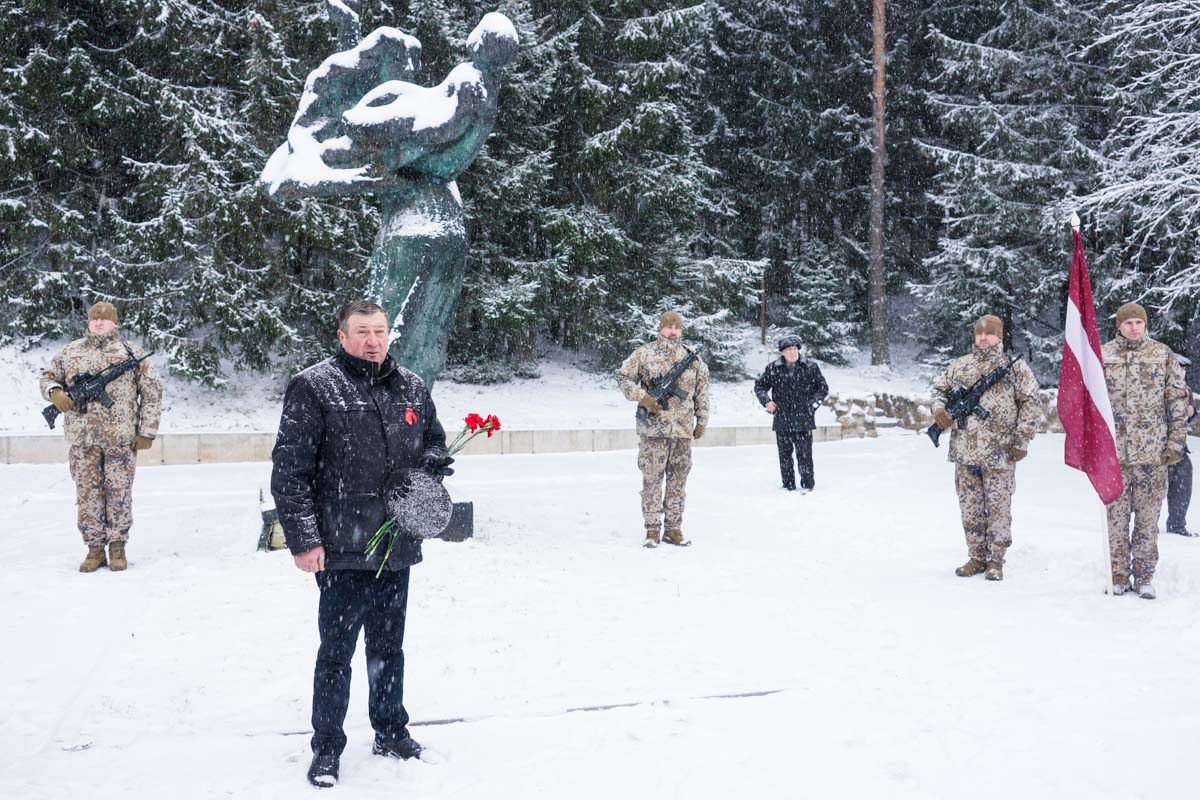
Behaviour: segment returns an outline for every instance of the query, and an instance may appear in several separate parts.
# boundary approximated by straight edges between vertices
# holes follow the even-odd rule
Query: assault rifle
[[[688,354],[663,375],[642,383],[646,391],[664,410],[668,407],[669,401],[672,396],[678,398],[681,402],[687,399],[689,393],[677,387],[677,382],[683,374],[698,358],[695,352],[684,347]],[[643,406],[639,406],[636,413],[636,418],[639,423],[647,423],[649,418],[649,411]]]
[[[980,403],[983,395],[1007,375],[1021,357],[1019,354],[1010,358],[1007,364],[996,368],[979,379],[970,388],[959,386],[949,392],[945,406],[946,413],[955,421],[960,429],[966,429],[969,416],[974,415],[981,419],[987,419],[991,414]],[[940,446],[939,439],[942,429],[936,422],[925,431],[936,447]]]
[[[65,391],[74,403],[76,413],[85,414],[90,403],[99,401],[104,408],[110,408],[114,402],[105,389],[110,382],[135,369],[147,358],[155,352],[151,351],[140,358],[131,357],[121,362],[109,366],[97,373],[80,373]],[[43,409],[42,414],[51,429],[55,428],[56,419],[60,413],[52,403]]]

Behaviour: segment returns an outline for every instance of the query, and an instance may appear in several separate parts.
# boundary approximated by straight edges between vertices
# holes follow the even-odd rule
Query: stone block
[[[21,464],[37,464],[66,463],[69,448],[63,435],[46,434],[44,435],[24,435],[8,437],[8,463]]]
[[[594,450],[593,432],[589,429],[565,429],[561,430],[532,430],[532,453],[589,452]]]
[[[502,446],[502,452],[506,454],[531,454],[534,452],[533,447],[534,438],[533,431],[528,430],[522,431],[506,431],[502,430],[499,434],[503,437]]]
[[[144,466],[155,466],[162,465],[163,461],[163,437],[160,435],[155,437],[150,448],[137,452],[137,464],[139,467]]]
[[[843,430],[841,426],[818,426],[814,431],[814,442],[837,441],[843,439]]]
[[[199,463],[201,448],[200,443],[202,434],[164,434],[157,437],[162,440],[163,458],[163,463],[169,465],[192,464]]]
[[[252,438],[253,461],[259,462],[264,461],[271,461],[272,452],[277,435],[275,432],[261,433],[255,433],[249,434]]]
[[[639,445],[638,438],[636,431],[631,429],[595,429],[593,439],[593,447],[596,452],[631,449],[637,449]]]
[[[457,502],[453,503],[451,519],[446,529],[437,538],[447,541],[456,542],[461,542],[473,537],[473,502]]]
[[[197,460],[202,463],[232,463],[256,461],[258,453],[254,437],[262,434],[230,432],[200,434],[197,445]]]
[[[735,446],[749,446],[775,443],[775,434],[769,426],[741,426],[729,429],[733,434],[733,440],[729,444]]]
[[[506,432],[502,430],[489,438],[485,434],[481,434],[470,441],[468,445],[461,451],[461,455],[497,455],[503,453],[503,438]],[[448,444],[457,435],[457,431],[453,436],[448,435]]]

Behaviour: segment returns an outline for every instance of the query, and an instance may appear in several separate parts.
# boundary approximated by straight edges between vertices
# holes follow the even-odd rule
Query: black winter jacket
[[[775,431],[811,430],[815,428],[815,407],[828,395],[828,386],[816,362],[800,360],[790,369],[781,357],[776,361],[770,363],[754,385],[754,391],[760,403],[764,406],[771,400],[777,404],[772,426]]]
[[[297,555],[322,544],[326,550],[326,569],[378,569],[382,549],[369,558],[362,553],[370,539],[387,518],[383,496],[399,470],[417,467],[425,453],[439,454],[445,449],[445,434],[427,388],[417,375],[397,365],[390,356],[380,366],[338,350],[338,354],[297,374],[288,384],[273,459],[271,490],[290,551]],[[422,560],[420,541],[401,536],[388,559],[388,569],[401,569]]]

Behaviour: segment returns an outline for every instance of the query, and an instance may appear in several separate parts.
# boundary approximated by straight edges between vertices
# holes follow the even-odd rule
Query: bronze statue
[[[287,141],[273,153],[259,179],[271,199],[369,193],[382,197],[381,225],[369,264],[367,296],[383,305],[392,321],[390,353],[431,385],[444,363],[449,330],[464,278],[466,247],[463,208],[455,180],[473,162],[495,123],[501,76],[517,50],[518,38],[512,23],[500,13],[487,13],[466,41],[471,61],[457,65],[440,85],[428,88],[412,82],[421,69],[421,43],[414,37],[392,27],[380,27],[362,40],[354,0],[325,0],[342,48],[309,74]]]

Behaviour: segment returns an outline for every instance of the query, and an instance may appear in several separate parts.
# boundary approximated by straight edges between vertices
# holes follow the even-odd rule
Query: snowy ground
[[[623,398],[612,375],[581,370],[560,359],[548,359],[539,366],[540,377],[484,386],[438,381],[433,396],[443,420],[458,420],[470,412],[499,415],[506,428],[517,429],[610,428],[632,427],[633,405]],[[215,391],[167,375],[165,380],[162,431],[177,433],[200,431],[271,431],[277,428],[286,376],[231,372],[228,386]],[[23,351],[13,347],[0,348],[0,384],[16,388],[0,398],[0,433],[43,433],[47,430],[39,412],[46,404],[37,393],[40,373],[64,342]],[[916,369],[909,360],[902,360],[895,370],[871,367],[867,363],[841,367],[822,367],[833,393],[856,394],[878,391],[927,394],[930,382],[916,376]],[[770,418],[753,397],[751,379],[729,382],[712,382],[711,394],[712,425],[770,425]],[[758,374],[777,353],[755,346],[746,354],[750,372]],[[835,424],[833,413],[822,408],[818,423]]]
[[[1163,535],[1158,601],[1102,595],[1100,508],[1083,476],[1061,466],[1062,437],[1040,436],[1018,472],[1014,544],[1003,584],[953,576],[964,555],[949,466],[922,436],[896,433],[879,439],[817,444],[818,492],[805,497],[779,491],[773,447],[697,449],[685,527],[696,543],[689,549],[642,550],[634,453],[464,457],[450,489],[477,504],[478,537],[460,545],[433,541],[413,575],[407,639],[409,708],[416,722],[466,716],[470,722],[413,727],[438,763],[399,763],[370,756],[364,673],[359,654],[338,798],[522,798],[1192,798],[1200,776],[1194,750],[1200,739],[1200,541]],[[310,795],[304,781],[317,591],[285,553],[257,554],[257,486],[268,477],[269,464],[144,468],[138,473],[130,571],[79,575],[70,481],[63,466],[0,466],[9,569],[0,585],[0,636],[6,656],[0,663],[0,798],[291,798]],[[624,703],[633,707],[567,714],[564,709]],[[704,699],[733,693],[765,693],[738,699]]]

